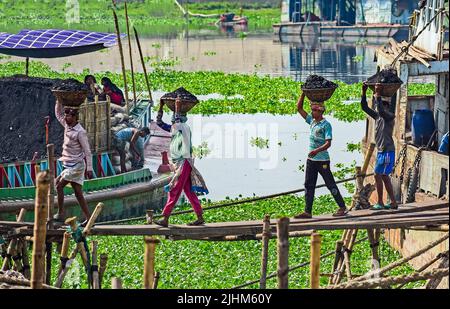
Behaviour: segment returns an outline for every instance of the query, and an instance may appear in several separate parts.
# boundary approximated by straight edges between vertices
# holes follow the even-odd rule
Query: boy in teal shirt
[[[332,134],[332,129],[331,125],[323,116],[325,108],[322,104],[312,104],[310,116],[303,108],[305,94],[304,96],[303,92],[297,104],[297,109],[300,114],[310,126],[310,141],[309,152],[306,166],[305,185],[305,212],[299,214],[293,217],[298,219],[303,218],[312,218],[312,209],[315,193],[315,189],[319,172],[323,178],[327,187],[330,191],[339,207],[339,210],[332,216],[343,216],[347,214],[347,209],[330,169],[330,158],[327,149],[331,146]]]

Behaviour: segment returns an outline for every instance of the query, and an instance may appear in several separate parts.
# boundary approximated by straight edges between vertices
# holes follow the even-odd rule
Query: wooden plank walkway
[[[403,205],[397,210],[389,210],[379,211],[365,210],[353,211],[344,217],[333,217],[328,214],[319,216],[309,219],[290,219],[289,232],[315,230],[367,229],[376,228],[406,228],[416,226],[449,224],[449,201],[427,201],[429,202],[414,203]],[[127,236],[163,236],[187,239],[204,239],[210,237],[222,237],[234,235],[254,235],[262,233],[262,220],[249,221],[209,223],[202,226],[170,225],[166,228],[156,225],[106,225],[94,226],[91,232],[92,235]],[[10,230],[16,228],[16,232],[21,235],[33,235],[33,223],[0,222],[0,232],[6,228]],[[48,230],[48,236],[62,236],[64,229]],[[271,224],[272,232],[276,233],[276,220],[272,219]]]

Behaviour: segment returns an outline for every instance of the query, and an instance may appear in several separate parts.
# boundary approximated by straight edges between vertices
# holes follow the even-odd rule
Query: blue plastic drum
[[[419,109],[414,111],[412,119],[412,135],[413,143],[417,146],[426,146],[432,135],[435,130],[435,125],[434,120],[433,111],[426,109]]]

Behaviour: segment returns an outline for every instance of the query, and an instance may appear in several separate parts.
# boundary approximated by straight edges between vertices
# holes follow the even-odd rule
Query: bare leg
[[[64,188],[69,182],[63,179],[62,180],[60,176],[56,179],[56,186],[58,201],[58,214],[63,217],[64,217]]]
[[[382,175],[376,174],[375,175],[375,179],[377,192],[378,198],[378,204],[382,206],[384,206],[383,197],[383,184]]]
[[[394,195],[392,184],[389,176],[387,175],[382,175],[382,179],[386,188],[386,190],[388,194],[391,201],[391,205],[395,208],[399,206],[398,205]]]
[[[76,183],[72,182],[71,184],[78,202],[81,208],[86,220],[89,220],[90,216],[90,215],[87,203],[84,197],[82,190],[82,186]]]
[[[120,159],[121,173],[123,173],[127,172],[125,162],[125,154],[124,152],[120,152],[119,155],[120,155]]]

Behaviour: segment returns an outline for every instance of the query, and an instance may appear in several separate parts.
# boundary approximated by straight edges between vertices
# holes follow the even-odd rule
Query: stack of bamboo
[[[416,47],[412,44],[408,49],[407,53],[404,53],[400,59],[407,61],[418,61],[423,64],[427,67],[432,67],[428,61],[436,60],[437,58],[433,55]],[[402,48],[406,48],[408,44],[407,41],[397,42],[391,37],[388,44],[383,47],[384,52],[391,55],[395,58],[402,52]]]

